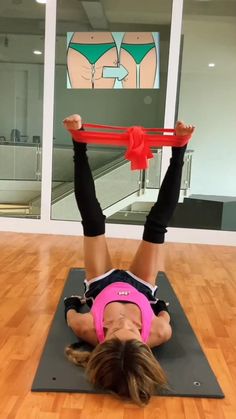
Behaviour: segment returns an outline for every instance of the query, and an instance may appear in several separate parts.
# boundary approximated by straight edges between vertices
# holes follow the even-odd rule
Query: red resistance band
[[[140,126],[123,127],[93,124],[83,124],[83,128],[89,128],[96,129],[96,131],[69,130],[74,140],[78,142],[97,144],[107,144],[113,146],[126,146],[127,150],[125,154],[125,158],[131,161],[131,170],[142,170],[148,168],[148,159],[153,158],[153,154],[150,149],[150,147],[169,146],[181,147],[188,143],[192,135],[181,136],[177,136],[174,129],[145,128]],[[120,132],[104,132],[104,130],[122,131]],[[159,133],[171,133],[168,135],[164,135]],[[103,131],[97,131],[97,129],[101,130]]]

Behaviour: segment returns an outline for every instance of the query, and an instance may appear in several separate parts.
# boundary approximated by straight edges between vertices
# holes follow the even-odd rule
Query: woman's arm
[[[166,322],[170,323],[170,316],[168,312],[169,311],[164,310],[166,311],[163,310],[159,312],[157,316],[157,317],[162,318],[166,320]]]
[[[67,311],[67,323],[77,337],[78,337],[94,346],[96,346],[98,342],[94,326],[93,319],[92,315],[89,313],[78,313],[74,310],[72,309]]]
[[[155,316],[152,323],[151,332],[147,343],[149,347],[153,347],[158,346],[166,342],[171,338],[172,334],[172,329],[169,322],[170,322],[170,317],[168,313],[163,311],[161,312],[160,312],[158,316]]]

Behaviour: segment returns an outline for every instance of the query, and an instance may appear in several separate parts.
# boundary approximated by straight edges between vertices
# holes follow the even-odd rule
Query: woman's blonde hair
[[[74,349],[70,346],[66,347],[65,352],[68,359],[77,365],[85,367],[89,381],[96,387],[105,389],[126,399],[130,399],[140,406],[146,405],[149,401],[156,388],[163,389],[168,388],[166,375],[150,349],[146,344],[135,339],[124,341],[114,338],[97,345],[92,352],[82,352]]]

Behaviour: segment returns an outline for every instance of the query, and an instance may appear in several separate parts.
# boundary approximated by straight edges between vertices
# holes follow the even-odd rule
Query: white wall
[[[0,83],[1,101],[0,124],[0,136],[5,136],[8,141],[10,138],[11,130],[15,128],[19,129],[22,135],[28,135],[28,142],[32,142],[32,138],[34,135],[42,137],[42,122],[43,100],[43,65],[39,64],[2,63],[0,63]]]
[[[196,133],[188,147],[194,149],[191,184],[191,193],[196,194],[223,195],[236,197],[236,166],[235,162],[236,150],[236,42],[236,18],[223,18],[217,21],[215,17],[204,20],[201,16],[196,20],[184,20],[183,30],[184,34],[184,48],[180,95],[179,117],[197,126]],[[208,63],[215,63],[215,68],[209,68]]]

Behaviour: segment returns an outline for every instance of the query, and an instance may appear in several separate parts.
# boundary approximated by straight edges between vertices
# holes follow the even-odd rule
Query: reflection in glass
[[[172,226],[220,230],[236,230],[236,167],[235,163],[236,147],[235,135],[236,129],[236,120],[235,116],[236,100],[236,3],[228,1],[221,2],[197,3],[192,7],[186,2],[184,10],[183,29],[183,50],[178,118],[184,118],[198,127],[190,145],[193,151],[191,182],[188,196],[178,207],[172,222]]]
[[[73,193],[73,173],[72,144],[70,136],[63,128],[62,121],[68,115],[77,113],[81,115],[84,121],[93,123],[125,126],[140,125],[148,127],[163,127],[165,106],[172,1],[168,0],[164,3],[159,0],[150,4],[149,10],[143,1],[103,1],[102,6],[97,2],[93,5],[86,2],[72,2],[63,0],[58,4],[57,15],[57,44],[56,48],[54,129],[53,168],[52,204],[51,215],[53,219],[80,220]],[[77,88],[68,89],[67,67],[66,47],[67,43],[66,32],[80,34],[85,32],[98,33],[103,32],[118,33],[159,33],[160,39],[160,79],[158,83],[159,88],[149,89],[150,85],[140,86],[145,89],[136,89],[128,85],[118,89],[82,89],[75,75],[71,75]],[[124,160],[124,149],[115,147],[88,146],[91,167],[93,171],[97,193],[108,222],[126,222],[127,218],[126,214],[129,210],[129,223],[142,223],[149,208],[151,202],[156,201],[157,189],[160,184],[161,150],[154,150],[155,158],[151,161],[149,169],[145,175],[137,171],[131,172],[130,163]],[[134,40],[122,39],[129,45]],[[142,215],[141,219],[136,216],[137,211]],[[153,43],[153,38],[148,37],[148,42]],[[130,53],[124,50],[126,54],[130,61]],[[78,44],[78,39],[73,38],[73,42]],[[153,55],[154,48],[148,52]],[[136,72],[137,63],[133,63]],[[141,196],[143,202],[137,202]],[[142,68],[140,62],[140,77]],[[96,6],[96,13],[92,9]],[[66,23],[64,18],[65,14],[67,18]]]
[[[0,122],[0,216],[29,217],[40,217],[41,168],[42,109],[43,105],[43,60],[44,38],[44,26],[45,6],[39,5],[35,2],[27,3],[27,8],[24,2],[9,2],[8,7],[0,9],[0,87],[2,102],[1,100]]]

